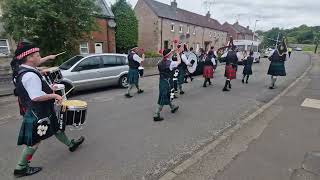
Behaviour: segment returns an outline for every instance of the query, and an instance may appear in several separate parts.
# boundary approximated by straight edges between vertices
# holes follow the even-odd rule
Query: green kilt
[[[31,110],[28,110],[24,116],[23,117],[23,121],[20,130],[17,143],[18,145],[22,145],[33,146],[41,141],[50,137],[55,134],[59,129],[59,125],[58,120],[55,113],[51,113],[49,116],[50,121],[50,125],[49,125],[45,135],[40,137],[37,133],[37,122],[38,120],[32,112]]]
[[[285,66],[284,62],[271,62],[270,67],[269,65],[268,75],[277,76],[286,76],[286,73]]]
[[[179,66],[178,68],[179,72],[178,77],[178,84],[183,84],[184,82],[185,77],[186,73],[186,69],[182,66]]]
[[[169,105],[171,103],[170,96],[171,88],[171,84],[170,79],[166,79],[160,78],[159,83],[159,91],[158,104],[163,106],[164,105]]]
[[[134,69],[130,68],[128,74],[128,84],[132,85],[140,83],[139,82],[139,71],[138,69]]]

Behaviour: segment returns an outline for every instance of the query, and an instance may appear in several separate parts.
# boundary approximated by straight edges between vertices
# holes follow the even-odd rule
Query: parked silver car
[[[73,84],[75,91],[85,90],[108,86],[118,85],[123,88],[128,86],[127,81],[127,76],[129,69],[127,55],[123,54],[89,54],[87,55],[78,55],[73,57],[59,66],[60,69],[63,76],[63,82],[66,86],[66,90],[70,89]]]

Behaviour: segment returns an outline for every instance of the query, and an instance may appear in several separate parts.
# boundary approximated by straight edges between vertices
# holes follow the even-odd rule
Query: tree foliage
[[[116,48],[118,53],[127,53],[129,49],[133,48],[133,47],[137,46],[138,40],[138,21],[132,8],[126,1],[127,0],[119,0],[114,4],[112,6],[112,10],[115,16],[115,20],[117,24],[116,29]]]
[[[270,47],[274,46],[275,41],[269,40],[272,39],[276,39],[279,32],[282,36],[286,36],[289,44],[314,44],[316,39],[316,38],[320,32],[320,26],[310,27],[309,27],[305,25],[301,25],[301,26],[295,28],[289,29],[285,29],[273,28],[270,30],[262,33],[264,37],[262,44],[265,47]]]
[[[41,48],[41,52],[46,55],[63,51],[67,51],[67,56],[73,55],[77,46],[79,40],[85,37],[92,31],[97,29],[96,23],[94,15],[100,11],[96,6],[93,0],[2,0],[3,15],[2,19],[6,32],[12,36],[14,40],[19,41],[26,39],[34,43]]]

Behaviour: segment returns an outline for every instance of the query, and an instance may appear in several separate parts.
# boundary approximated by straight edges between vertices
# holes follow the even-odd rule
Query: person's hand
[[[63,100],[62,96],[61,96],[57,94],[53,94],[55,95],[55,99],[57,103],[57,104],[61,104]]]
[[[143,60],[145,58],[145,54],[143,52],[142,56]]]
[[[43,75],[48,75],[46,74],[50,71],[47,69],[42,69],[41,71],[40,69],[40,74]]]

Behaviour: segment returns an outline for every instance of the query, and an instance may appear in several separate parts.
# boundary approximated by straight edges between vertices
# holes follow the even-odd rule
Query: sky
[[[213,2],[211,6],[205,6],[204,4],[205,0],[177,0],[178,8],[184,9],[193,12],[204,15],[209,9],[211,13],[211,17],[217,20],[221,23],[227,22],[232,23],[238,21],[241,25],[250,27],[250,29],[254,29],[256,20],[258,20],[256,24],[256,30],[268,30],[273,27],[288,28],[297,27],[303,24],[310,26],[320,26],[320,0],[210,0],[208,1]],[[136,5],[137,0],[127,0],[133,7]],[[156,0],[163,3],[170,4],[171,0]],[[109,4],[114,2],[117,0],[106,0]]]

